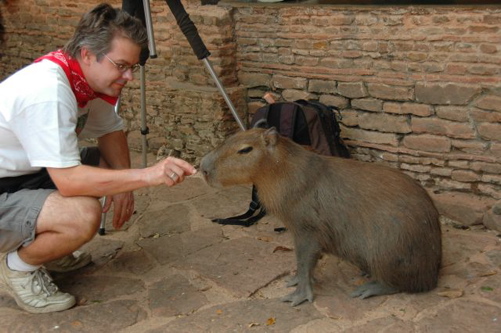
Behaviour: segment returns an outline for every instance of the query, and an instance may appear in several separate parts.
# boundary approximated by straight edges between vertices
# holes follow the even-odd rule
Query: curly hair
[[[122,10],[113,8],[110,4],[103,3],[98,5],[81,18],[73,35],[63,48],[63,51],[74,58],[78,58],[82,47],[86,47],[100,59],[111,50],[111,43],[115,37],[121,36],[130,40],[141,47],[142,51],[148,48],[148,38],[146,30],[141,21]]]

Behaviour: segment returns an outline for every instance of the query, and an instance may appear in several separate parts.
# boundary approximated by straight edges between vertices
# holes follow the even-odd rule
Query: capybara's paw
[[[291,306],[296,306],[306,301],[312,302],[313,300],[313,293],[310,287],[302,288],[298,287],[295,291],[286,296],[282,298],[282,302],[291,302]]]
[[[393,294],[398,292],[398,290],[388,286],[382,284],[376,281],[371,281],[362,285],[353,291],[350,295],[353,298],[357,298],[364,299],[373,296],[386,295]]]

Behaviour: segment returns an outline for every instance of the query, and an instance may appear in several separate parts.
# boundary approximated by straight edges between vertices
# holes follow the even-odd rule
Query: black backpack
[[[346,158],[350,157],[349,151],[340,138],[340,127],[336,117],[335,111],[340,115],[339,110],[316,101],[308,100],[297,100],[294,102],[278,102],[267,105],[257,110],[252,119],[251,123],[251,127],[275,127],[280,134],[289,138],[299,144],[309,146],[315,151],[320,154],[331,156],[337,156]],[[254,224],[266,214],[265,210],[261,205],[259,201],[256,188],[253,185],[252,192],[252,197],[248,211],[243,214],[227,218],[218,218],[211,220],[220,224],[250,226]]]

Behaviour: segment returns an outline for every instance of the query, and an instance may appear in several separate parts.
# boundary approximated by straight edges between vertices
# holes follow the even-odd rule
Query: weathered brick
[[[476,122],[484,122],[501,123],[501,113],[497,112],[486,111],[479,109],[472,108],[469,113],[470,113],[471,118]]]
[[[462,182],[473,182],[481,180],[479,175],[472,171],[464,170],[454,170],[451,175],[451,179]]]
[[[472,187],[471,183],[466,183],[452,180],[448,178],[438,178],[440,179],[435,179],[435,187],[441,191],[459,191],[464,192],[471,191]]]
[[[467,107],[455,106],[439,106],[435,107],[435,112],[438,117],[443,119],[450,120],[458,122],[465,122],[469,121],[469,110]]]
[[[351,104],[353,108],[358,109],[377,112],[382,110],[383,101],[377,99],[371,98],[365,98],[363,99],[358,99],[352,100]]]
[[[423,134],[424,135],[409,135],[405,136],[402,142],[405,147],[415,150],[420,150],[425,151],[445,153],[450,152],[451,148],[451,141],[443,136],[439,136]]]
[[[476,162],[472,162],[471,164],[471,168],[472,170],[482,172],[494,174],[501,174],[501,164],[496,163]]]
[[[338,93],[343,96],[350,98],[362,98],[368,96],[367,90],[362,82],[349,83],[345,82],[339,82],[338,85]]]
[[[266,86],[270,85],[271,77],[272,76],[268,74],[254,73],[240,73],[239,75],[239,79],[241,83],[246,85],[248,87]]]
[[[491,143],[491,145],[489,151],[492,155],[496,157],[501,158],[501,143]]]
[[[291,77],[279,75],[274,75],[272,78],[271,83],[274,88],[289,89],[306,89],[306,88],[308,81],[307,79],[298,77]]]
[[[370,96],[381,99],[387,100],[408,101],[413,99],[413,89],[409,87],[401,87],[391,86],[384,84],[368,84],[368,92]]]
[[[383,111],[387,113],[403,114],[402,113],[402,105],[401,103],[389,102],[384,102],[383,105]]]
[[[481,180],[486,183],[501,185],[501,175],[496,175],[484,174],[483,176],[482,174]]]
[[[321,95],[319,99],[320,102],[325,104],[328,105],[337,107],[339,109],[345,109],[347,108],[349,104],[349,100],[343,97],[335,95]],[[346,110],[343,110],[343,114],[344,112]]]
[[[418,157],[407,155],[402,155],[404,154],[400,155],[400,161],[403,162],[411,164],[434,165],[432,166],[444,166],[445,162],[442,160],[436,158],[422,157]]]
[[[291,65],[295,63],[295,59],[294,56],[290,55],[279,55],[277,59],[279,63],[284,64],[286,64]]]
[[[349,109],[344,109],[341,114],[342,118],[341,123],[347,126],[351,127],[358,126],[358,115],[359,113],[357,111]]]
[[[417,83],[415,88],[416,100],[422,103],[445,105],[465,105],[476,95],[481,92],[481,88],[477,86],[467,85],[462,85],[451,83],[434,84],[426,83]]]
[[[453,138],[471,139],[475,137],[475,131],[469,123],[461,123],[449,121],[441,119],[431,118],[413,118],[411,121],[411,128],[414,133],[423,133],[443,135]]]
[[[501,124],[497,123],[481,123],[476,126],[478,127],[477,128],[478,132],[481,137],[487,140],[493,140],[500,141],[501,143]]]
[[[431,106],[423,104],[411,103],[403,103],[385,102],[383,106],[383,111],[390,113],[403,114],[411,114],[423,117],[429,116],[433,114],[433,110]]]
[[[380,144],[386,144],[392,146],[398,146],[398,140],[397,135],[390,133],[381,133],[373,131],[368,131],[360,129],[347,127],[343,126],[341,132],[342,138],[347,138],[351,140],[358,141],[368,142]]]
[[[423,173],[429,173],[431,169],[431,167],[417,164],[410,164],[402,163],[400,166],[402,170],[406,170],[414,172]]]
[[[362,43],[362,50],[372,52],[376,52],[378,48],[378,42],[376,41],[367,41]]]
[[[387,153],[389,152],[384,152],[380,155],[383,160],[392,163],[390,162],[395,162],[395,163],[399,161],[399,156],[397,154]]]
[[[430,170],[430,174],[440,176],[446,177],[450,177],[452,173],[453,169],[441,167],[442,168],[433,168]]]
[[[500,73],[499,66],[497,65],[485,65],[481,64],[483,65],[472,65],[467,68],[468,72],[474,75],[495,75]]]
[[[320,65],[329,68],[349,68],[353,65],[351,60],[342,59],[334,57],[326,57],[324,56],[320,61]]]
[[[480,142],[472,140],[452,140],[452,144],[453,148],[466,153],[480,155],[484,154],[488,149],[488,144],[484,142]]]
[[[486,184],[480,183],[477,188],[480,194],[484,195],[485,196],[491,197],[498,200],[501,200],[501,190],[499,186],[492,185],[488,184]],[[490,228],[487,224],[486,227]]]
[[[501,23],[501,16],[497,14],[486,14],[483,18],[483,23],[491,25],[494,25],[499,26]]]
[[[295,58],[295,62],[304,66],[316,66],[319,64],[319,60],[317,57],[307,56],[296,56]]]
[[[469,162],[464,160],[452,160],[448,161],[448,163],[449,168],[450,167],[464,169],[468,169],[469,167]]]
[[[501,96],[490,95],[486,95],[481,97],[474,102],[474,105],[479,108],[491,111],[496,111],[501,112]]]
[[[310,80],[308,84],[308,91],[315,93],[325,93],[334,94],[336,91],[336,82],[334,81],[320,80]]]
[[[307,99],[305,100],[312,99],[317,99],[317,96],[314,94],[312,94],[302,90],[292,89],[285,89],[282,93],[282,97],[287,101],[294,101],[300,99]]]
[[[407,117],[403,116],[397,116],[381,113],[364,112],[360,112],[358,118],[359,126],[364,129],[376,130],[376,131],[396,133],[407,133],[411,132],[411,130]]]

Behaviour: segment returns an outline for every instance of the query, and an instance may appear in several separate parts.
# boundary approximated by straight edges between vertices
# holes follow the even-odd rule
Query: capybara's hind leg
[[[312,279],[312,273],[318,260],[320,253],[320,246],[312,236],[303,235],[300,237],[295,237],[296,248],[295,248],[297,263],[297,274],[287,282],[287,286],[297,286],[294,292],[282,298],[282,301],[286,302],[290,302],[293,307],[306,301],[313,302]]]
[[[299,282],[299,279],[297,275],[295,275],[286,280],[286,286],[289,287],[297,286]]]
[[[352,298],[359,297],[360,299],[364,299],[372,296],[385,295],[393,294],[398,292],[398,290],[392,287],[387,286],[376,281],[371,281],[362,285],[353,291],[350,295]]]

